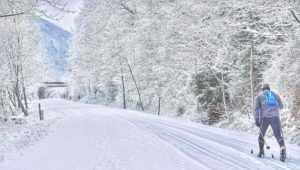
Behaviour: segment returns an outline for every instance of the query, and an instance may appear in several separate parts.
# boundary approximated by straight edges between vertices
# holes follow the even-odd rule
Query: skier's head
[[[268,84],[263,84],[262,87],[263,92],[265,90],[270,90],[270,85]]]

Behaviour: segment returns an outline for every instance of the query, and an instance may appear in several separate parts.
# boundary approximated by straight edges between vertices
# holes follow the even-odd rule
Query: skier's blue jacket
[[[265,97],[263,92],[261,92],[255,99],[254,108],[253,112],[255,120],[256,118],[271,117],[279,117],[279,109],[283,109],[283,105],[281,100],[279,96],[276,93],[272,92],[275,96],[276,97],[277,103],[276,105],[269,105],[265,104]]]

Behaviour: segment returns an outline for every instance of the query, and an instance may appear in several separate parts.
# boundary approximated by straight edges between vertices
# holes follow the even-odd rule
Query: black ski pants
[[[263,145],[264,141],[264,137],[267,130],[270,125],[271,125],[275,138],[276,136],[277,141],[280,146],[285,146],[284,141],[282,134],[281,124],[280,121],[279,117],[262,117],[260,123],[260,133],[258,141],[259,141],[260,145]]]

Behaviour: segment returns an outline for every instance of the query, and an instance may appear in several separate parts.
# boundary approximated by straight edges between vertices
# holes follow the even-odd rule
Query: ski
[[[280,151],[280,156],[276,156],[276,158],[273,153],[270,154],[271,158],[282,162],[286,162],[287,158],[287,154],[286,149],[284,149]],[[266,156],[265,153],[262,157],[258,157],[258,153],[260,152],[254,152],[252,148],[250,152],[250,153],[256,157],[259,158],[263,159],[264,158],[270,158],[269,156],[265,157]],[[267,155],[269,155],[268,153]]]
[[[259,153],[254,152],[251,148],[251,152],[250,153],[255,155],[257,158],[265,158],[265,154],[262,155],[264,156],[259,157],[258,154]],[[273,153],[271,153],[271,158],[275,159],[275,155],[274,157]]]

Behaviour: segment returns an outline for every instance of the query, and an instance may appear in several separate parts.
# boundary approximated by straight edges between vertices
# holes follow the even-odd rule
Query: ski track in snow
[[[101,106],[89,105],[56,99],[43,101],[45,113],[54,113],[61,114],[62,118],[54,127],[55,131],[45,138],[35,143],[23,151],[18,151],[6,156],[6,159],[0,165],[0,170],[112,170],[170,170],[229,169],[271,169],[287,169],[300,170],[300,148],[293,145],[287,145],[288,157],[287,162],[283,163],[279,161],[279,149],[276,143],[271,141],[272,151],[266,151],[266,159],[260,159],[255,156],[250,154],[251,149],[257,150],[257,136],[249,134],[206,126],[199,124],[145,114],[134,111],[117,109]],[[271,153],[274,153],[276,159],[271,159]]]

